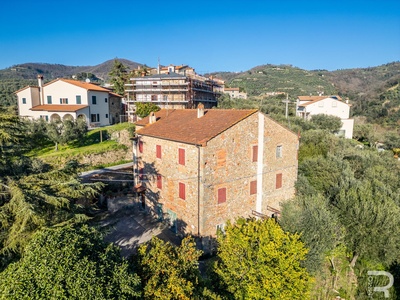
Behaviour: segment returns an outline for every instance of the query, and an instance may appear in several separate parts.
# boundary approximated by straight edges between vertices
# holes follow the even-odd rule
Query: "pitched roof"
[[[140,135],[149,136],[164,139],[176,141],[189,144],[204,145],[210,140],[224,131],[258,111],[255,109],[251,110],[215,109],[204,110],[204,116],[197,118],[197,109],[179,109],[169,110],[163,109],[156,113],[156,122],[149,125],[149,117],[137,122],[137,125],[146,126],[136,131]]]
[[[110,90],[94,84],[85,82],[78,81],[76,80],[68,79],[60,78],[62,79],[57,79],[47,83],[47,84],[43,85],[45,86],[49,85],[57,81],[62,81],[79,87],[83,88],[87,90],[97,91],[106,92],[110,92]]]
[[[33,86],[29,85],[27,86],[26,86],[14,92],[14,94],[16,94],[28,88],[38,88],[36,89],[40,88],[37,86]]]
[[[49,104],[45,105],[39,105],[31,108],[30,110],[35,111],[40,111],[59,112],[75,112],[77,111],[85,108],[89,106],[87,105],[77,105],[59,104]]]
[[[330,98],[335,99],[342,102],[342,98],[338,96],[298,96],[298,99],[301,101],[308,101],[304,103],[300,103],[299,106],[307,106],[314,103],[318,102],[322,100]]]

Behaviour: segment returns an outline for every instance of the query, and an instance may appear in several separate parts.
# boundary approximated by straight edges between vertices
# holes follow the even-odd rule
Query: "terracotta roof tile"
[[[183,109],[167,110],[163,109],[156,113],[156,122],[150,125],[148,117],[136,123],[145,127],[138,129],[137,133],[141,135],[176,141],[184,143],[199,145],[204,145],[213,138],[242,120],[257,112],[259,110],[234,110],[214,109],[204,110],[204,116],[197,118],[197,109]]]
[[[111,91],[107,89],[97,85],[91,83],[83,82],[75,80],[69,79],[58,79],[60,80],[74,85],[85,89],[88,90],[101,91],[105,92],[109,92]]]
[[[59,112],[75,112],[77,111],[85,108],[89,106],[87,105],[77,105],[59,104],[49,104],[45,105],[39,105],[32,108],[29,110],[36,111],[40,111]]]
[[[306,106],[317,102],[322,100],[330,98],[334,98],[338,100],[338,101],[342,101],[342,98],[338,96],[298,96],[298,99],[304,103],[300,103],[299,106]],[[305,103],[304,102],[304,101],[309,101]]]

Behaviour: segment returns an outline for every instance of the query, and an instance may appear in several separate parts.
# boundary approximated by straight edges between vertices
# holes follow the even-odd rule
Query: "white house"
[[[343,102],[339,96],[299,96],[297,100],[296,115],[305,119],[310,120],[313,115],[322,114],[330,115],[339,117],[342,122],[342,126],[338,134],[348,138],[352,138],[354,122],[354,119],[350,119],[350,107],[351,105],[346,102]]]
[[[224,93],[229,95],[231,99],[247,99],[247,93],[243,92],[242,91],[241,93],[239,88],[224,88]]]
[[[113,119],[110,113],[110,97],[112,100],[112,104],[120,107],[121,97],[107,89],[91,83],[78,81],[70,79],[57,79],[43,85],[43,76],[38,75],[38,86],[27,86],[15,92],[18,98],[19,116],[34,119],[44,118],[46,121],[84,118],[90,127],[95,127],[109,125],[113,123]]]

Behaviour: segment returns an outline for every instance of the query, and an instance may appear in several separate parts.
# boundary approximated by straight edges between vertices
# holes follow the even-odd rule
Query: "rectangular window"
[[[157,95],[151,95],[151,101],[157,101]]]
[[[180,165],[185,165],[185,149],[179,148],[178,151],[178,161]]]
[[[276,174],[276,189],[278,189],[282,187],[282,173],[278,173],[280,174]]]
[[[92,96],[92,104],[95,104],[93,105],[97,104],[97,100],[96,96]]]
[[[252,148],[252,162],[257,162],[258,160],[258,145],[253,145]]]
[[[332,107],[337,107],[337,100],[333,100],[332,103]]]
[[[162,158],[161,147],[161,145],[156,145],[156,157],[160,159]]]
[[[253,180],[255,181],[251,181],[250,184],[250,195],[256,194],[257,192],[257,180]]]
[[[68,104],[68,98],[60,98],[60,104]]]
[[[282,158],[282,145],[278,145],[276,148],[276,158]]]
[[[324,107],[324,102],[323,101],[319,101],[318,106],[319,107]]]
[[[226,201],[226,188],[219,188],[218,191],[218,196],[217,194],[218,200],[218,204],[225,203]]]
[[[139,152],[142,153],[143,153],[143,141],[139,141],[138,145],[139,147]]]
[[[80,95],[76,95],[76,104],[81,104],[81,96]]]
[[[47,96],[47,104],[52,104],[52,96]]]
[[[184,201],[186,198],[186,192],[185,190],[186,188],[184,183],[179,183],[179,198],[183,199]]]
[[[162,175],[158,174],[157,175],[157,187],[158,189],[162,189]]]
[[[91,114],[91,122],[99,122],[99,114]]]
[[[106,99],[105,97],[105,103],[109,102],[108,101],[107,97]]]
[[[26,98],[22,98],[22,103],[25,104],[26,104]]]

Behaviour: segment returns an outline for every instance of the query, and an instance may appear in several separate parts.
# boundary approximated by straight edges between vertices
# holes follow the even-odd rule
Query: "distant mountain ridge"
[[[36,63],[27,63],[15,65],[0,71],[0,80],[11,80],[16,79],[35,80],[38,74],[45,76],[44,77],[45,81],[54,80],[52,79],[67,77],[80,73],[89,73],[93,74],[104,81],[108,81],[108,74],[113,66],[115,59],[112,59],[95,66],[68,66],[60,64]],[[135,69],[143,64],[124,59],[116,58],[118,60],[131,69]]]
[[[400,119],[400,62],[397,61],[375,67],[335,70],[337,71],[317,70],[306,70],[286,64],[278,65],[269,64],[257,66],[247,71],[241,72],[216,72],[203,75],[212,76],[225,80],[226,87],[238,87],[255,99],[268,98],[279,93],[287,93],[290,99],[294,100],[300,95],[316,95],[320,93],[327,95],[336,94],[344,98],[349,98],[353,106],[352,110],[354,114],[367,116],[371,121],[379,119],[381,123],[394,124]],[[115,58],[132,70],[144,65],[144,64],[116,57],[95,66],[69,66],[58,64],[36,63],[28,63],[15,65],[0,71],[0,105],[16,105],[15,91],[27,85],[37,85],[37,74],[43,75],[45,83],[57,78],[70,78],[78,73],[78,79],[83,80],[89,76],[99,83],[106,83],[109,79],[108,73],[112,70]]]

